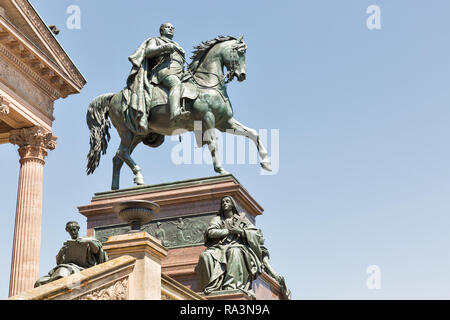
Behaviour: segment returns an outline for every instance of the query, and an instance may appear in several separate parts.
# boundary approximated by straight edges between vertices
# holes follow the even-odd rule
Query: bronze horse
[[[226,82],[231,81],[235,76],[240,82],[246,79],[246,72],[245,55],[247,47],[242,37],[238,38],[221,36],[197,46],[188,69],[193,82],[197,85],[198,94],[197,98],[186,103],[186,115],[177,121],[169,121],[169,110],[167,104],[153,106],[149,111],[148,130],[144,135],[137,134],[126,125],[126,116],[122,104],[123,90],[115,94],[105,94],[96,98],[90,103],[87,114],[87,123],[90,130],[90,150],[88,156],[87,174],[93,173],[99,163],[101,154],[105,154],[110,137],[109,132],[110,125],[108,115],[122,140],[113,161],[112,190],[119,189],[120,170],[124,162],[130,167],[134,174],[134,182],[138,185],[144,185],[144,180],[140,168],[130,156],[134,149],[140,142],[155,148],[164,142],[164,136],[177,135],[182,130],[194,132],[194,121],[201,121],[203,137],[196,139],[199,146],[208,145],[213,161],[214,170],[221,175],[229,173],[223,169],[217,154],[217,141],[214,129],[225,132],[248,137],[255,143],[260,156],[260,165],[266,170],[271,171],[271,164],[265,147],[261,142],[257,131],[242,124],[233,117],[233,110],[226,91]],[[224,65],[227,70],[227,74],[223,75]]]

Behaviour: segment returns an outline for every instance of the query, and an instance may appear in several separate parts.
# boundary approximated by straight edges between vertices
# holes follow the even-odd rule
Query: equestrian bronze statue
[[[212,157],[214,169],[218,174],[227,174],[219,161],[217,140],[214,129],[225,132],[248,137],[255,143],[260,157],[260,165],[266,170],[271,171],[271,164],[265,147],[261,142],[257,131],[242,124],[233,117],[233,110],[227,92],[226,84],[236,78],[240,82],[246,79],[246,68],[245,57],[247,46],[242,37],[220,36],[196,46],[187,70],[184,70],[185,52],[173,39],[174,28],[170,23],[161,25],[160,36],[147,39],[129,59],[133,66],[124,89],[117,93],[104,94],[96,98],[90,103],[87,114],[87,123],[90,130],[90,150],[88,154],[87,174],[92,174],[99,164],[101,154],[106,154],[109,138],[110,118],[121,139],[120,145],[113,160],[112,190],[119,189],[120,170],[124,162],[129,166],[134,174],[134,182],[138,185],[144,185],[144,179],[140,168],[131,157],[131,153],[140,142],[155,148],[163,144],[165,136],[178,135],[182,130],[194,132],[194,121],[201,123],[203,135],[195,135],[197,146],[208,145]],[[225,66],[227,73],[223,72]]]

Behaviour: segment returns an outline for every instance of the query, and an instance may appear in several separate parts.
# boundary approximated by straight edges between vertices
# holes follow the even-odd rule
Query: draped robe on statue
[[[262,271],[262,262],[263,248],[260,246],[262,237],[262,233],[245,217],[245,213],[235,214],[231,219],[226,219],[221,215],[215,217],[211,220],[210,224],[205,232],[205,244],[208,248],[200,255],[198,264],[196,268],[199,289],[208,294],[214,291],[238,289],[252,295],[251,288],[251,284]],[[243,238],[236,234],[230,234],[228,230],[228,226],[233,220],[238,220],[239,226],[244,232]]]
[[[132,68],[127,80],[127,86],[123,91],[122,108],[125,114],[127,127],[138,135],[145,135],[148,125],[148,117],[152,96],[152,91],[153,85],[158,85],[164,77],[174,74],[180,78],[183,75],[184,51],[175,41],[165,38],[159,37],[152,37],[143,42],[141,46],[128,58],[132,64]],[[150,58],[145,55],[148,54],[148,48],[151,43],[158,47],[164,44],[169,43],[174,44],[178,49],[171,53],[166,53]]]
[[[35,287],[37,287],[56,280],[62,276],[66,276],[72,274],[77,273],[85,269],[107,261],[108,257],[105,251],[103,250],[101,242],[91,237],[82,237],[78,239],[83,241],[82,242],[75,240],[66,241],[56,257],[57,266],[50,270],[48,274],[38,279],[35,284]]]

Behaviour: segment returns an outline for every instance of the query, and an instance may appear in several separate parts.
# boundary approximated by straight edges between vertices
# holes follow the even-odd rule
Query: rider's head
[[[165,23],[160,26],[160,35],[164,37],[166,37],[172,39],[174,34],[174,31],[175,29],[171,23]]]

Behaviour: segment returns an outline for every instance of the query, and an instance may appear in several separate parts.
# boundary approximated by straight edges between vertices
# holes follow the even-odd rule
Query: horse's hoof
[[[226,175],[230,173],[228,172],[224,169],[221,167],[214,167],[214,171],[220,175]]]
[[[272,170],[270,161],[266,161],[268,162],[261,162],[260,164],[263,169],[268,171],[271,172]]]
[[[120,181],[116,180],[112,182],[111,186],[111,190],[118,190],[119,188],[119,182]]]
[[[144,184],[144,179],[141,177],[135,177],[134,179],[134,183],[137,185],[144,185],[145,183]]]

